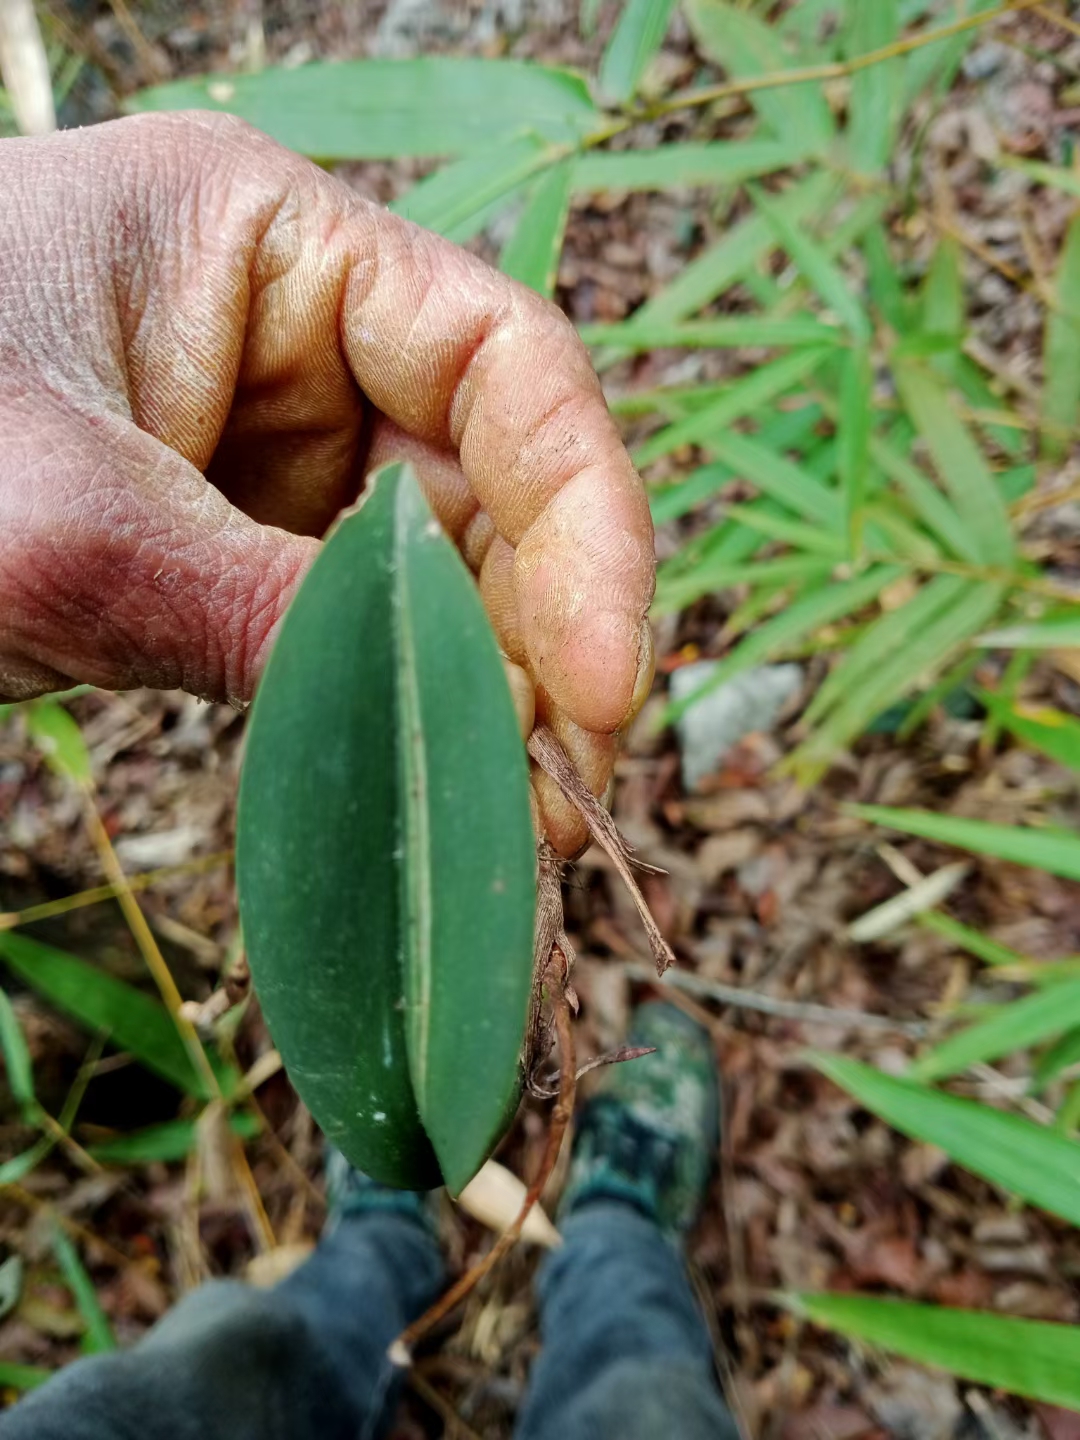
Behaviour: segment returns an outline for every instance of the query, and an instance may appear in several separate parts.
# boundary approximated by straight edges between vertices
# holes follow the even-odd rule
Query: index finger
[[[514,585],[521,636],[535,677],[572,720],[589,731],[613,731],[627,718],[643,653],[642,629],[654,581],[653,531],[644,492],[607,409],[595,372],[569,321],[556,307],[447,242],[386,212],[366,210],[342,297],[342,347],[357,383],[370,400],[403,429],[432,444],[456,450],[471,489],[501,535],[515,548]]]

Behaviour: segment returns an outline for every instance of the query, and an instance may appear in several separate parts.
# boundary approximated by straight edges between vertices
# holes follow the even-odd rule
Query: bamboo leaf
[[[1080,880],[1080,837],[1068,831],[1008,826],[914,810],[868,805],[846,806],[848,811],[870,822],[940,843],[987,855],[1013,863],[1030,866],[1073,880]]]
[[[876,174],[885,168],[892,157],[901,112],[903,63],[898,57],[860,70],[853,76],[847,128],[848,142],[853,169],[864,174]],[[845,33],[847,58],[851,59],[883,48],[899,38],[901,27],[897,0],[874,0],[869,5],[862,0],[848,0]]]
[[[981,562],[993,565],[1010,565],[1014,554],[1014,542],[1008,512],[990,471],[969,432],[960,420],[946,390],[924,365],[912,359],[897,357],[893,369],[903,403],[930,452],[936,468],[958,514],[973,536]]]
[[[521,1082],[520,1060],[531,994],[535,856],[529,810],[527,765],[499,653],[473,579],[433,518],[408,467],[383,470],[359,509],[345,518],[327,541],[286,616],[254,708],[241,787],[238,857],[241,914],[255,983],[272,1033],[295,1085],[328,1136],[357,1166],[389,1183],[421,1189],[444,1179],[457,1192],[477,1171],[515,1109]],[[365,643],[359,646],[346,615],[363,616]]]
[[[813,372],[833,350],[818,346],[811,346],[798,349],[753,371],[749,375],[729,386],[719,399],[650,436],[634,452],[635,464],[643,467],[685,444],[706,442],[709,436],[720,433],[735,420],[758,409],[789,390]]]
[[[205,1099],[210,1098],[167,1011],[158,1001],[78,957],[15,932],[0,932],[0,958],[23,980],[61,1010],[73,1017],[91,1032],[104,1032],[113,1047],[130,1052],[144,1065],[189,1094]]]
[[[989,1016],[965,1027],[922,1055],[912,1070],[912,1077],[924,1083],[944,1079],[959,1073],[973,1064],[992,1061],[1003,1055],[1026,1049],[1080,1023],[1080,980],[1061,983],[1008,1003]]]
[[[464,157],[442,168],[415,185],[389,208],[404,217],[461,244],[474,237],[487,223],[492,206],[507,199],[539,171],[550,167],[559,153],[530,135],[513,141],[503,147]]]
[[[39,701],[27,707],[26,713],[28,734],[55,772],[81,786],[90,786],[92,782],[92,769],[88,751],[77,723],[62,706],[51,701]]]
[[[825,527],[836,534],[842,529],[842,513],[840,501],[836,493],[822,484],[803,467],[756,440],[735,431],[730,431],[710,438],[710,449],[736,473],[788,508]]]
[[[980,697],[997,722],[1026,744],[1073,770],[1080,771],[1080,721],[1064,712],[1049,707],[1033,708],[1011,705],[992,693],[980,692]]]
[[[947,915],[934,912],[927,912],[919,917],[919,923],[992,966],[1012,966],[1025,964],[1024,957],[1018,952],[993,940]]]
[[[506,274],[550,298],[554,292],[569,210],[571,167],[567,160],[553,167],[535,182],[513,232],[502,251],[500,267]]]
[[[635,94],[648,64],[662,43],[668,27],[675,0],[627,0],[601,60],[598,81],[601,93],[619,105],[629,101]]]
[[[1052,459],[1060,458],[1067,448],[1066,437],[1075,431],[1080,413],[1080,212],[1069,222],[1054,282],[1055,306],[1048,310],[1046,322],[1042,416],[1044,427],[1042,446],[1044,455]]]
[[[867,1109],[904,1134],[944,1150],[958,1164],[1027,1201],[1076,1224],[1080,1222],[1080,1189],[1075,1181],[1080,1169],[1080,1146],[1055,1131],[1013,1114],[1001,1112],[983,1104],[932,1090],[910,1080],[896,1079],[847,1057],[815,1054],[814,1065]]]
[[[869,448],[873,418],[873,378],[870,354],[867,348],[859,345],[844,357],[840,386],[837,458],[843,509],[842,524],[847,536],[849,554],[853,561],[858,558],[862,549],[863,515],[868,487]]]
[[[577,157],[573,163],[571,186],[576,192],[665,190],[676,187],[733,185],[791,167],[811,155],[813,146],[805,145],[800,149],[785,141],[753,139],[744,141],[685,142],[648,148],[617,151],[593,149]]]
[[[701,52],[735,78],[772,74],[788,67],[790,56],[773,28],[748,10],[725,0],[687,0],[684,12]],[[793,85],[757,91],[748,97],[758,113],[776,134],[796,144],[813,143],[822,154],[834,138],[835,128],[831,112],[820,85]]]
[[[19,1392],[27,1392],[36,1388],[50,1379],[53,1372],[40,1367],[16,1364],[0,1360],[0,1390],[9,1389]]]
[[[738,316],[678,323],[662,322],[641,322],[636,315],[629,320],[614,324],[595,324],[578,326],[583,342],[590,346],[613,345],[626,352],[633,353],[661,348],[731,348],[797,346],[817,344],[844,344],[846,337],[837,328],[808,317],[786,319],[752,316]]]
[[[88,1153],[101,1164],[127,1167],[146,1164],[175,1162],[183,1159],[195,1149],[198,1139],[198,1120],[180,1119],[163,1123],[101,1141],[87,1148]],[[260,1133],[260,1124],[255,1116],[247,1112],[236,1112],[229,1115],[229,1127],[239,1139],[250,1140]]]
[[[1080,1332],[1075,1325],[1043,1322],[885,1298],[805,1293],[793,1298],[799,1312],[822,1327],[901,1355],[910,1360],[949,1371],[967,1380],[1073,1410],[1080,1408]]]
[[[600,121],[583,80],[569,72],[520,61],[437,56],[403,60],[363,60],[311,64],[289,69],[270,67],[256,74],[208,75],[172,82],[138,92],[128,103],[129,110],[207,110],[237,114],[295,151],[322,159],[385,159],[409,156],[454,156],[487,149],[531,132],[554,144],[574,144]]]
[[[73,1243],[58,1221],[54,1221],[51,1238],[53,1249],[65,1281],[75,1300],[77,1308],[86,1326],[82,1348],[86,1354],[108,1353],[116,1349],[117,1345],[108,1320],[102,1308],[93,1283],[83,1264]]]
[[[750,584],[756,588],[797,583],[802,593],[816,589],[828,579],[834,568],[833,562],[818,556],[794,556],[745,564],[716,560],[709,556],[699,564],[671,577],[659,577],[651,613],[655,616],[674,613],[704,595],[739,585]]]
[[[1011,626],[988,632],[979,638],[978,644],[990,647],[1025,649],[1063,649],[1080,648],[1080,617],[1076,618],[1054,618],[1043,621]]]

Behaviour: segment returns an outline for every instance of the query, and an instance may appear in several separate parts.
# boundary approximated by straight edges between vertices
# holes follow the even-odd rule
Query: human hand
[[[83,681],[111,689],[147,685],[237,702],[250,698],[284,609],[329,523],[359,492],[366,472],[394,458],[410,458],[440,520],[474,570],[502,650],[535,681],[537,716],[552,727],[597,795],[611,778],[615,738],[652,678],[645,617],[653,581],[652,529],[643,491],[617,435],[586,353],[560,311],[459,249],[359,198],[332,177],[231,117],[192,114],[139,117],[53,137],[0,142],[0,699],[21,699]],[[550,838],[567,854],[585,839],[579,820],[545,776],[534,779]],[[527,721],[533,687],[518,673],[513,688]]]

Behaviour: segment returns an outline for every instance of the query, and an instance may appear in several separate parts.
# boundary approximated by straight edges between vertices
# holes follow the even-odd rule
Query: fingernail
[[[640,711],[651,690],[655,672],[655,653],[651,627],[647,619],[642,622],[637,675],[627,720],[632,721]]]
[[[527,740],[532,731],[535,721],[535,690],[532,680],[524,670],[504,656],[503,665],[523,740]]]

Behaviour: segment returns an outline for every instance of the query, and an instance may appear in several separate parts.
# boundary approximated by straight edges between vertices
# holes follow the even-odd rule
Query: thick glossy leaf
[[[1068,831],[1002,825],[921,811],[870,805],[854,805],[845,808],[863,819],[940,843],[970,850],[1022,865],[1032,866],[1069,879],[1080,880],[1080,837]]]
[[[382,472],[358,511],[346,517],[329,538],[288,612],[255,705],[241,788],[238,859],[241,910],[253,974],[272,1033],[298,1090],[331,1140],[358,1166],[389,1183],[417,1188],[445,1181],[458,1192],[486,1158],[519,1094],[521,1052],[531,988],[534,861],[525,756],[498,652],[473,579],[431,515],[410,470],[397,465]]]
[[[902,1133],[942,1149],[957,1163],[1024,1199],[1075,1224],[1080,1223],[1080,1145],[1053,1130],[1013,1114],[1001,1112],[983,1104],[926,1088],[911,1080],[896,1079],[850,1058],[817,1054],[813,1059],[818,1068],[865,1107]]]
[[[88,1147],[88,1153],[101,1164],[125,1167],[143,1164],[174,1162],[183,1159],[194,1150],[198,1140],[198,1120],[180,1119],[166,1122],[105,1140]],[[260,1133],[260,1124],[255,1116],[247,1112],[236,1112],[229,1116],[231,1131],[241,1139],[251,1139]]]
[[[897,358],[893,370],[903,403],[929,450],[940,477],[960,517],[969,530],[983,564],[1010,564],[1015,547],[1007,508],[987,464],[973,438],[956,414],[956,408],[947,391],[925,365],[913,359]]]
[[[598,78],[600,89],[604,96],[617,103],[625,103],[633,97],[648,63],[659,48],[667,30],[675,0],[627,0],[602,58]]]
[[[1072,1409],[1080,1409],[1080,1328],[1071,1324],[1058,1324],[883,1298],[806,1293],[793,1297],[797,1310],[815,1323],[853,1339],[900,1354],[910,1360],[949,1371],[965,1380]]]
[[[571,164],[565,159],[534,182],[528,199],[500,258],[500,268],[507,274],[550,298],[554,291],[569,211]]]
[[[552,143],[572,143],[595,126],[599,119],[582,79],[570,73],[525,62],[441,56],[402,60],[366,60],[313,64],[290,69],[269,68],[257,74],[196,77],[142,90],[128,104],[132,110],[202,109],[237,114],[292,149],[324,160],[455,155],[486,149],[533,131]]]
[[[989,1015],[965,1027],[921,1056],[912,1072],[913,1078],[926,1082],[947,1078],[975,1064],[993,1060],[1003,1055],[1024,1049],[1048,1039],[1075,1025],[1080,1025],[1080,980],[1058,984],[1002,1006]]]
[[[531,135],[494,149],[461,158],[422,180],[391,206],[395,212],[458,243],[464,243],[485,227],[493,206],[508,199],[533,176],[550,165],[557,152]]]
[[[59,1008],[92,1032],[105,1032],[112,1047],[132,1053],[144,1065],[189,1094],[210,1098],[167,1011],[160,1002],[74,955],[13,932],[0,932],[0,959],[23,980]]]
[[[788,68],[791,59],[774,28],[742,6],[723,0],[688,0],[684,11],[702,53],[736,78],[773,74]],[[748,97],[756,110],[776,134],[797,145],[812,143],[823,153],[831,141],[836,127],[821,85],[780,85],[754,92]]]
[[[572,184],[574,191],[631,190],[663,190],[675,187],[736,184],[748,179],[767,175],[798,163],[813,151],[810,145],[800,151],[787,142],[768,140],[693,142],[677,143],[651,148],[616,151],[591,150],[574,161]]]

